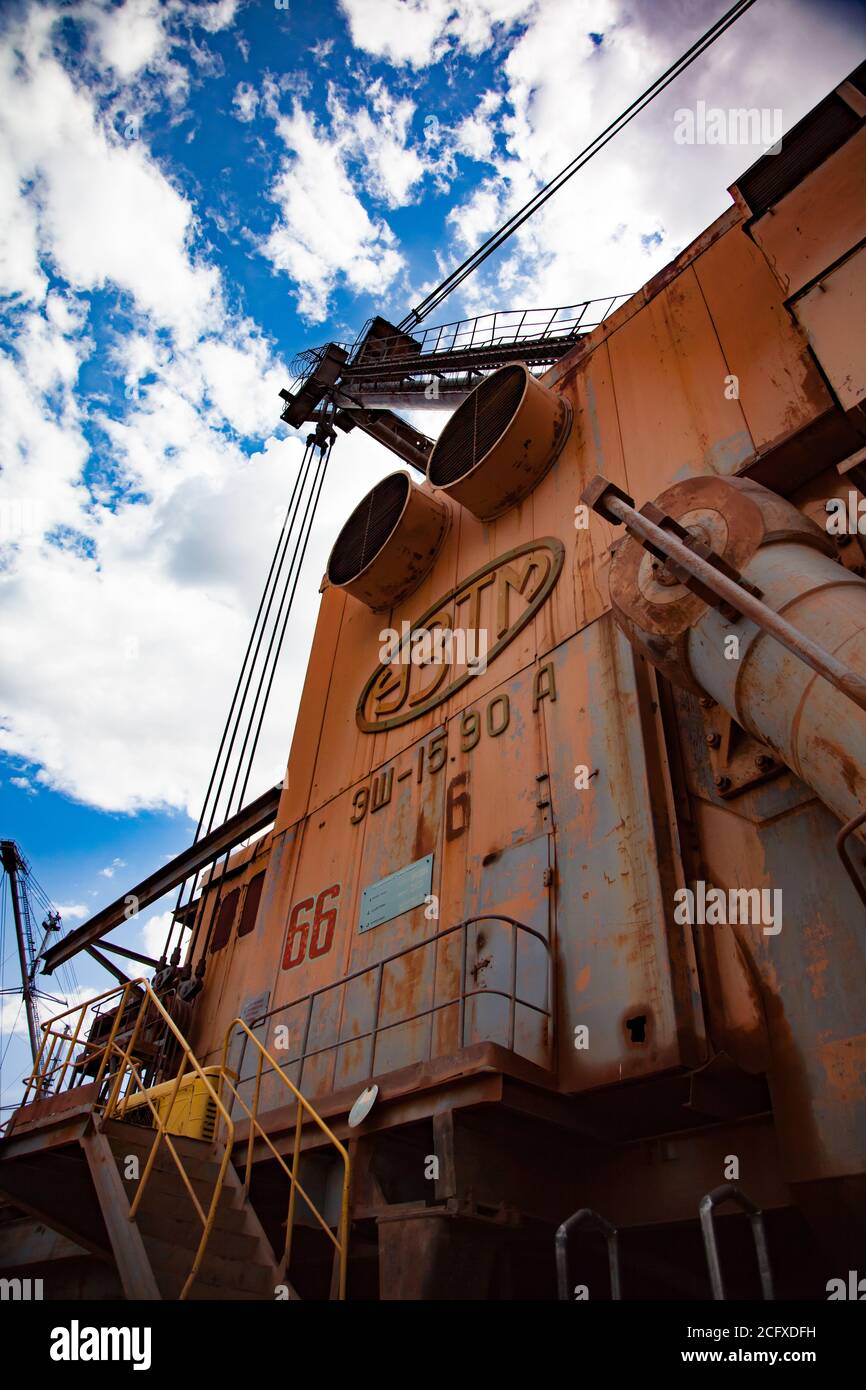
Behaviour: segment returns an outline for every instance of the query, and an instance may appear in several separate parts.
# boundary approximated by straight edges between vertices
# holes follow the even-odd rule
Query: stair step
[[[160,1184],[159,1175],[151,1177],[136,1215],[143,1218],[152,1213],[169,1221],[192,1222],[200,1229],[201,1223],[185,1190],[181,1188],[179,1179],[170,1185]],[[237,1205],[234,1188],[225,1187],[217,1210],[219,1228],[227,1232],[242,1233],[246,1231],[248,1223],[247,1212],[243,1205]],[[207,1212],[207,1203],[203,1207]]]
[[[193,1210],[191,1201],[179,1170],[169,1156],[169,1167],[157,1162],[151,1170],[145,1190],[145,1202],[151,1193],[164,1197],[174,1195],[184,1198],[189,1212]],[[215,1190],[215,1176],[203,1178],[184,1169],[191,1188],[202,1207],[207,1211]],[[227,1178],[221,1193],[220,1205],[238,1205],[238,1189]],[[131,1202],[137,1187],[137,1181],[124,1179],[124,1184]],[[144,1171],[142,1164],[139,1180]],[[123,1167],[119,1168],[123,1177]]]
[[[135,1126],[125,1125],[121,1134],[113,1128],[107,1135],[122,1174],[126,1156],[133,1155],[138,1157],[142,1170],[150,1154],[156,1135],[154,1131],[140,1131],[137,1135]],[[210,1145],[204,1145],[199,1149],[192,1149],[186,1144],[178,1144],[176,1135],[170,1137],[187,1175],[213,1181],[218,1174],[220,1165]],[[177,1171],[177,1164],[164,1138],[156,1152],[154,1168],[164,1171]]]
[[[230,1259],[211,1253],[208,1248],[196,1277],[195,1286],[235,1292],[242,1292],[263,1298],[273,1298],[277,1282],[275,1265],[255,1262],[249,1259]],[[192,1263],[191,1252],[173,1247],[164,1240],[143,1232],[143,1239],[156,1278],[164,1297],[177,1298],[188,1275]]]
[[[200,1245],[203,1227],[196,1215],[189,1219],[180,1219],[168,1214],[160,1207],[149,1207],[144,1203],[137,1214],[136,1220],[143,1237],[154,1237],[168,1245],[194,1253]],[[207,1252],[230,1260],[244,1260],[254,1258],[260,1243],[254,1235],[241,1229],[227,1229],[222,1226],[220,1211],[207,1243]],[[234,1208],[231,1215],[240,1217],[243,1224],[245,1213]]]
[[[202,1264],[187,1298],[199,1300],[273,1300],[278,1281],[277,1267],[271,1248],[254,1211],[244,1196],[243,1186],[233,1165],[229,1162]],[[201,1238],[202,1224],[193,1208],[175,1159],[162,1141],[135,1219],[163,1299],[178,1299],[186,1281]],[[195,1195],[207,1213],[214,1193],[221,1155],[211,1142],[171,1136]],[[119,1170],[123,1176],[124,1158],[131,1153],[139,1157],[142,1172],[156,1133],[152,1130],[113,1120],[104,1126]],[[137,1184],[125,1180],[124,1184],[131,1201]]]

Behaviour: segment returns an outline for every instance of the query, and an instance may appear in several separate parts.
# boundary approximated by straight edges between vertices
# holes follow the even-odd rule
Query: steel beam
[[[136,961],[145,965],[151,968],[156,968],[159,963],[156,959],[114,942],[102,940],[101,945],[102,949],[114,952],[128,959]]]
[[[135,899],[135,914],[251,836],[271,824],[275,819],[282,789],[278,786],[271,789],[138,884],[45,952],[43,973],[50,974],[59,966],[130,918],[130,899]]]

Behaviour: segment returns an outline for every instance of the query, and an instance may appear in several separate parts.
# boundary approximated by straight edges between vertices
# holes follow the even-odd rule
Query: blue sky
[[[82,0],[6,3],[0,10],[0,586],[4,636],[0,680],[0,832],[18,840],[70,928],[188,844],[302,442],[279,422],[278,389],[291,381],[287,364],[300,347],[352,337],[374,311],[398,320],[442,274],[558,170],[726,7],[721,0],[292,0],[288,7],[251,0]],[[676,111],[696,104],[779,109],[788,128],[864,57],[864,6],[849,0],[758,0],[752,11],[436,314],[439,323],[494,308],[564,304],[637,289],[730,204],[726,188],[762,149],[675,142]],[[396,461],[357,431],[337,445],[251,785],[253,795],[283,775],[327,551],[348,510]],[[158,904],[127,930],[129,944],[157,946],[168,904]],[[89,962],[77,966],[82,987],[102,987],[105,977]],[[21,1036],[12,1039],[6,1083],[24,1066]],[[16,1020],[6,1001],[0,1052]],[[417,422],[434,435],[445,421],[438,413]]]

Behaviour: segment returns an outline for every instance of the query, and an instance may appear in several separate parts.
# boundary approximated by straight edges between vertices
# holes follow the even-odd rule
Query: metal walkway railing
[[[631,295],[619,294],[554,308],[501,310],[418,330],[410,336],[403,333],[369,339],[366,328],[354,343],[335,344],[349,355],[341,374],[341,384],[348,390],[362,390],[370,383],[393,382],[419,373],[491,370],[516,358],[540,365],[557,361],[571,345],[600,323]],[[293,359],[294,392],[315,373],[326,349],[322,347],[304,350]]]
[[[518,1005],[538,1015],[545,1020],[545,1064],[548,1071],[553,1069],[554,1045],[554,999],[553,960],[549,941],[540,932],[510,917],[499,914],[481,914],[447,928],[423,941],[413,943],[384,958],[314,990],[254,1021],[256,1025],[303,1006],[305,1011],[300,1048],[283,1061],[283,1066],[298,1066],[297,1084],[302,1087],[305,1064],[313,1058],[347,1045],[369,1040],[369,1052],[366,1067],[368,1078],[377,1074],[376,1046],[380,1035],[427,1017],[431,1024],[427,1042],[427,1060],[432,1060],[435,1016],[448,1008],[458,1007],[457,1051],[467,1046],[467,1001],[474,999],[505,998],[508,1002],[508,1032],[501,1045],[516,1052],[516,1018]],[[386,968],[401,959],[433,947],[456,933],[462,933],[459,984],[455,996],[432,1002],[428,1008],[381,1023],[384,974]],[[308,1046],[315,1005],[322,997],[368,975],[376,977],[372,1027],[314,1048]],[[484,922],[499,922],[511,929],[511,946],[509,968],[510,986],[509,990],[480,986],[468,988],[471,971],[468,960],[470,928]],[[545,1001],[542,1006],[518,994],[518,941],[521,933],[539,942],[545,952]]]

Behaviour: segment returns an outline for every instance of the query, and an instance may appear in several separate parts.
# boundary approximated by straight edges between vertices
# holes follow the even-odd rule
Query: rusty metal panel
[[[321,602],[301,698],[296,719],[284,788],[275,825],[275,834],[280,833],[303,817],[307,809],[320,748],[326,703],[322,698],[322,691],[328,689],[335,662],[347,597],[342,591],[326,586]]]
[[[607,344],[603,342],[592,352],[584,356],[556,385],[573,402],[573,429],[555,466],[532,495],[534,535],[558,535],[567,549],[562,577],[535,621],[537,651],[541,656],[603,613],[608,605],[606,574],[614,529],[594,511],[589,514],[587,527],[576,511],[582,491],[590,478],[599,472],[627,490],[627,486]]]
[[[607,615],[556,650],[557,700],[544,703],[544,722],[550,757],[552,798],[556,823],[556,896],[560,1087],[570,1091],[583,1090],[695,1062],[703,1052],[701,1017],[674,1004],[683,994],[674,981],[684,928],[672,923],[673,900],[663,891],[652,805],[658,790],[649,781],[633,655],[626,640]],[[574,1029],[581,1024],[589,1028],[588,1047],[576,1049]],[[576,788],[576,768],[587,768],[586,789]],[[644,1042],[633,1040],[642,1028],[627,1021],[644,1018]]]
[[[770,1090],[786,1181],[798,1182],[862,1172],[866,1159],[866,1137],[861,1120],[866,1102],[866,1035],[863,1028],[863,982],[866,970],[862,907],[844,873],[828,874],[837,822],[817,799],[800,800],[785,814],[759,818],[757,805],[739,805],[737,815],[706,802],[696,802],[696,816],[707,881],[726,889],[733,884],[783,889],[782,930],[767,936],[759,925],[744,924],[721,929],[735,934],[752,978],[758,982],[760,1005],[768,1024]],[[696,932],[708,934],[720,928],[697,927]],[[736,1014],[736,1000],[725,1006]]]
[[[475,998],[468,1012],[470,1041],[488,1040],[503,1043],[509,1038],[508,1000],[513,988],[517,1001],[514,1011],[514,1050],[543,1068],[548,1064],[549,1025],[547,1021],[550,953],[538,939],[525,933],[515,933],[505,921],[477,922],[470,936],[469,962],[475,989],[499,991],[495,996]],[[513,917],[538,931],[551,946],[551,923],[552,837],[548,832],[511,846],[482,864],[476,912]]]
[[[270,989],[274,967],[274,958],[278,949],[273,896],[275,877],[270,872],[275,844],[274,835],[267,835],[233,857],[221,895],[223,900],[237,887],[240,892],[228,939],[223,949],[206,952],[205,989],[195,1005],[193,1041],[202,1054],[210,1058],[219,1052],[226,1027],[240,1010],[242,1000]],[[246,891],[251,881],[262,871],[266,871],[254,929],[243,936],[238,936]],[[199,935],[200,942],[206,941],[211,918],[218,896],[217,883],[206,893]]]
[[[764,253],[787,298],[821,275],[862,241],[866,235],[866,128],[862,128],[766,214],[751,223],[751,235]]]
[[[443,607],[454,629],[481,628],[487,633],[489,646],[496,642],[503,601],[507,604],[507,619],[513,625],[527,605],[524,596],[512,586],[505,593],[496,563],[526,566],[525,554],[509,562],[509,551],[532,540],[532,507],[529,500],[496,522],[486,526],[464,512],[453,527],[430,574],[412,597],[386,615],[371,613],[364,605],[350,600],[346,604],[330,676],[310,805],[318,806],[388,760],[403,754],[421,735],[531,661],[535,652],[535,639],[531,622],[514,636],[491,667],[433,709],[402,723],[383,718],[381,734],[359,730],[355,705],[364,690],[365,680],[376,672],[385,629],[400,631],[404,620],[415,626],[420,618],[455,589],[455,571],[464,579],[490,565],[490,572],[481,576],[473,589],[460,593]],[[409,668],[415,687],[432,679],[426,672],[420,677]],[[409,712],[410,689],[400,707],[401,717]],[[446,689],[459,668],[446,676]],[[289,783],[295,775],[290,763]]]
[[[536,668],[529,668],[329,804],[307,821],[292,900],[307,904],[298,922],[309,920],[315,895],[327,879],[355,885],[338,904],[339,939],[323,964],[291,959],[275,988],[273,1024],[287,1021],[286,1002],[333,983],[306,1011],[292,1011],[292,1051],[305,1040],[304,1088],[313,1094],[435,1056],[461,1045],[488,1040],[513,1047],[538,1065],[546,1065],[549,1034],[549,954],[535,938],[518,939],[501,923],[469,929],[464,968],[462,939],[428,940],[444,928],[475,912],[505,912],[548,936],[546,876],[550,866],[545,754],[541,718],[532,708],[538,683]],[[359,930],[359,902],[364,889],[425,855],[433,855],[433,905],[414,908],[363,932]],[[501,785],[481,815],[473,815],[471,778],[477,776],[479,785]],[[488,993],[467,1001],[460,1033],[460,979],[465,967],[466,991]],[[345,974],[367,972],[343,986]],[[511,995],[516,992],[522,1002],[511,1009]],[[287,941],[294,935],[291,908]],[[362,1036],[378,1027],[376,1040]]]
[[[739,401],[757,450],[765,449],[805,426],[834,405],[832,398],[810,354],[803,334],[798,331],[783,303],[780,288],[763,255],[740,227],[716,242],[695,261],[695,271],[724,354],[727,373],[735,376]]]
[[[364,738],[379,737],[380,730],[401,735],[398,741],[384,745],[397,753],[427,727],[448,717],[488,691],[509,674],[532,660],[534,653],[532,620],[560,579],[565,549],[558,537],[531,537],[529,511],[523,524],[523,540],[511,545],[515,532],[514,523],[502,541],[468,546],[466,564],[461,583],[442,593],[426,611],[405,619],[405,633],[431,631],[452,632],[457,640],[455,653],[419,664],[407,658],[408,646],[395,658],[374,666],[361,681],[355,720]],[[478,637],[483,643],[476,671],[470,671],[459,638]],[[376,742],[375,766],[382,762],[382,743]],[[509,549],[499,550],[499,544],[509,544]]]
[[[356,868],[357,826],[352,824],[351,791],[346,791],[310,816],[304,824],[301,847],[288,891],[284,893],[281,951],[274,991],[274,1006],[298,998],[342,976],[349,970],[359,891]]]
[[[860,404],[866,394],[866,250],[861,248],[794,301],[793,311],[806,332],[814,352],[842,407],[849,410]]]
[[[537,537],[532,528],[532,499],[528,498],[495,521],[485,524],[465,511],[461,515],[458,573],[465,577],[496,561],[515,548]],[[534,634],[530,623],[515,637],[501,654],[448,704],[446,714],[450,717],[473,701],[478,699],[534,658]],[[487,631],[489,646],[494,642],[497,623],[497,585],[491,581],[478,590],[478,625]],[[457,622],[472,626],[475,598],[460,605],[460,612],[454,616]],[[509,615],[521,609],[523,600],[512,592],[509,596]]]
[[[436,493],[449,509],[450,519],[449,529],[436,562],[419,587],[406,601],[395,606],[377,631],[390,627],[400,633],[404,620],[414,625],[421,616],[439,604],[444,595],[453,590],[461,577],[469,572],[461,567],[460,555],[461,535],[464,520],[471,520],[442,493]],[[380,735],[361,734],[362,739],[374,742],[376,765],[396,757],[418,740],[436,729],[444,717],[444,705],[420,715],[409,724],[387,730]],[[378,660],[378,640],[375,650],[371,650],[364,667],[353,672],[355,691],[353,704],[360,694],[364,683]]]
[[[435,734],[376,771],[353,795],[355,824],[349,826],[355,838],[350,848],[352,871],[356,879],[356,894],[345,968],[354,972],[438,931],[436,919],[425,917],[425,906],[419,906],[364,933],[359,930],[360,893],[371,885],[427,855],[433,854],[432,893],[437,894],[441,870],[440,843],[445,779],[436,759],[432,761],[437,770],[431,771],[431,749]]]
[[[374,664],[380,643],[377,635],[386,623],[359,601],[346,599],[330,680],[326,687],[319,687],[319,701],[326,693],[310,806],[317,808],[369,772],[376,752],[371,739],[359,739],[351,691],[357,682],[357,673]],[[290,763],[289,776],[291,781],[292,771]]]
[[[449,722],[449,786],[454,789],[457,777],[465,777],[470,798],[465,819],[452,814],[450,838],[446,825],[446,855],[464,832],[470,873],[492,865],[501,851],[533,838],[550,825],[545,786],[548,763],[539,708],[546,697],[540,694],[547,684],[542,680],[537,692],[538,668],[533,664],[475,700],[472,706]],[[529,922],[540,884],[527,884],[514,916]],[[480,882],[473,883],[471,901],[480,902]],[[465,899],[464,915],[470,915],[469,900]]]
[[[671,482],[697,473],[734,474],[754,454],[754,444],[739,400],[725,397],[725,377],[729,372],[693,266],[687,268],[611,338],[609,344],[618,417],[630,494],[640,500],[657,494],[661,481]]]

